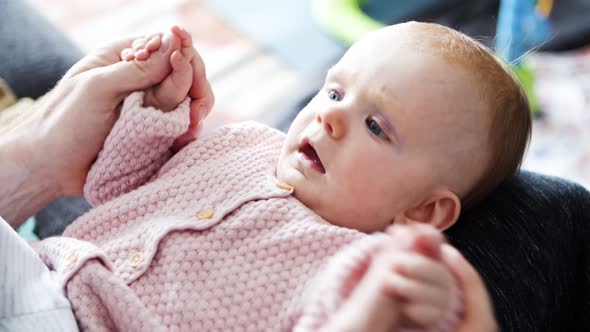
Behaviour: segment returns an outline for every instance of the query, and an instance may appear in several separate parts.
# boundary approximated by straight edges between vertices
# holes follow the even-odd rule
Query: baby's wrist
[[[146,90],[144,94],[143,101],[142,105],[145,107],[151,107],[156,109],[160,109],[159,104],[156,99],[151,92],[152,91]]]

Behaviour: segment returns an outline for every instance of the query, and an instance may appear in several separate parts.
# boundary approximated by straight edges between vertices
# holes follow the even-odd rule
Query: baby
[[[461,310],[457,286],[439,259],[442,236],[422,229],[413,233],[402,227],[382,234],[390,225],[429,225],[441,231],[454,225],[462,208],[472,207],[519,168],[530,133],[530,114],[527,100],[518,83],[483,46],[454,30],[431,24],[409,23],[383,28],[358,41],[328,73],[324,86],[296,118],[287,135],[253,122],[223,127],[203,136],[173,155],[170,151],[171,144],[190,126],[187,93],[191,83],[190,61],[195,55],[189,34],[175,27],[162,41],[159,34],[140,39],[120,55],[124,61],[140,61],[160,55],[156,50],[174,50],[168,60],[172,71],[157,87],[128,96],[118,119],[87,179],[85,190],[88,200],[97,207],[73,223],[61,236],[36,243],[35,248],[63,285],[82,330],[317,330],[419,328],[450,331]],[[358,304],[368,311],[359,314]]]

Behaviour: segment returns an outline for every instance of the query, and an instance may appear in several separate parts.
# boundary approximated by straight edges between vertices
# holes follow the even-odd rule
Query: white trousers
[[[63,294],[63,290],[53,281],[51,273],[33,249],[0,217],[0,331],[41,331],[45,332],[62,331],[66,332],[73,331],[79,331],[69,302]]]

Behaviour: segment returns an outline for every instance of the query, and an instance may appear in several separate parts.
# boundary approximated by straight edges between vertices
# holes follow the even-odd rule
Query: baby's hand
[[[380,283],[382,292],[397,301],[397,309],[404,325],[426,328],[446,318],[450,309],[452,293],[455,283],[451,272],[441,261],[441,248],[445,241],[441,233],[429,226],[420,225],[400,226],[391,227],[388,231],[392,239],[376,254],[366,277],[375,278]]]
[[[338,330],[388,332],[400,326],[427,328],[445,318],[450,309],[454,280],[451,273],[441,261],[441,248],[444,242],[444,237],[432,227],[420,225],[413,226],[394,226],[387,231],[392,236],[373,253],[366,271],[348,298],[335,316],[336,320],[335,329],[330,324],[328,330]]]
[[[159,57],[160,61],[164,61],[168,62],[168,75],[158,84],[146,90],[145,89],[144,106],[148,107],[150,106],[165,111],[170,111],[176,108],[187,96],[192,83],[193,75],[193,69],[191,65],[191,61],[195,55],[195,51],[193,47],[191,35],[181,28],[174,26],[169,33],[152,35],[137,39],[132,43],[132,48],[124,49],[121,53],[121,59],[125,61],[146,61],[156,50],[165,51],[169,48],[173,50],[169,58]]]

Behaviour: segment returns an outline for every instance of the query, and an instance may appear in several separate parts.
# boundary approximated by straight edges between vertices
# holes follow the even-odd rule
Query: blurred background
[[[119,0],[86,1],[78,0],[29,0],[30,5],[61,30],[84,52],[123,35],[160,31],[173,24],[184,26],[193,36],[196,47],[204,58],[217,102],[207,125],[213,126],[229,122],[254,119],[285,130],[297,112],[320,86],[326,71],[345,51],[357,34],[377,24],[388,24],[412,20],[436,22],[458,29],[490,46],[499,40],[496,33],[501,5],[500,1],[365,0],[360,8],[369,18],[358,19],[356,1],[322,0],[258,0],[250,1],[228,0],[171,0],[167,1]],[[547,26],[537,26],[544,34],[530,43],[538,49],[525,57],[523,64],[533,79],[530,87],[535,96],[536,108],[532,141],[524,165],[526,169],[571,179],[590,188],[590,0],[533,1],[527,0],[514,0],[512,6],[533,3],[545,19]],[[531,30],[526,15],[513,17],[507,26],[512,30],[518,23]],[[523,41],[524,35],[512,31],[507,44],[514,45]]]

